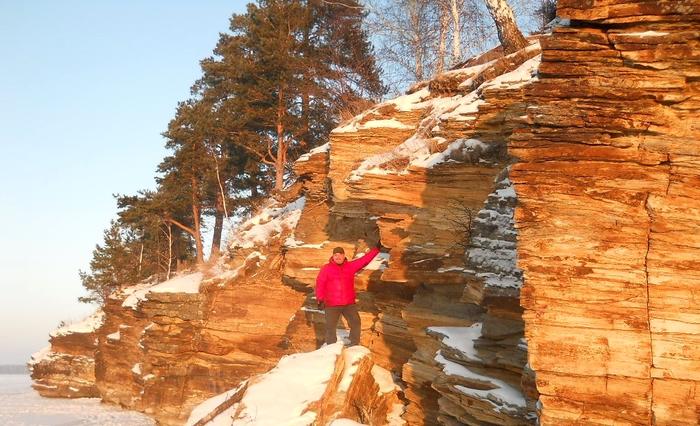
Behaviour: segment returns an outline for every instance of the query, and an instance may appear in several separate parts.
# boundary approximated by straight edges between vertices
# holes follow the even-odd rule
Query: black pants
[[[350,305],[327,307],[325,309],[326,332],[326,336],[325,340],[327,344],[335,343],[337,339],[336,334],[337,324],[341,314],[342,314],[350,327],[350,345],[358,345],[360,340],[361,323],[358,311],[355,304]]]

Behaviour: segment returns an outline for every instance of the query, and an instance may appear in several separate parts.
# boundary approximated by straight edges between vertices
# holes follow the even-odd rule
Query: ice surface
[[[0,375],[0,425],[7,426],[31,426],[40,425],[53,426],[66,425],[125,426],[138,426],[155,425],[155,422],[144,414],[124,410],[114,406],[102,404],[98,398],[65,399],[53,398],[43,398],[34,390],[30,386],[32,381],[28,375]]]

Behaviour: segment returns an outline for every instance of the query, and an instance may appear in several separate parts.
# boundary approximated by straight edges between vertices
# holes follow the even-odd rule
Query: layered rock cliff
[[[316,355],[325,359],[307,379],[317,393],[306,397],[296,418],[303,423],[438,424],[541,424],[696,424],[698,409],[697,305],[693,304],[699,277],[698,142],[699,13],[696,2],[590,1],[559,0],[561,21],[550,34],[531,39],[528,47],[507,57],[493,50],[410,90],[406,95],[375,106],[334,130],[327,144],[301,157],[294,166],[297,181],[262,207],[232,235],[228,256],[209,270],[186,273],[162,284],[144,283],[115,294],[104,307],[104,322],[93,330],[52,341],[51,356],[37,356],[33,374],[40,394],[54,396],[99,395],[106,401],[149,413],[165,424],[245,421],[264,407],[256,397],[281,367]],[[363,328],[361,345],[342,356],[340,345],[321,349],[323,312],[317,310],[313,295],[314,279],[335,245],[344,247],[349,257],[359,256],[376,240],[386,248],[356,279]],[[356,352],[360,373],[348,377],[346,357]],[[402,389],[382,392],[375,372]],[[70,378],[73,359],[80,368],[80,388]]]
[[[32,355],[28,364],[34,381],[33,386],[43,397],[67,397],[71,398],[92,397],[98,397],[99,393],[95,383],[95,352],[98,342],[96,332],[104,324],[105,314],[101,310],[75,324],[61,326],[50,334],[49,346]]]
[[[570,20],[541,40],[543,51],[538,80],[525,90],[528,124],[510,138],[510,152],[521,160],[511,171],[519,201],[515,219],[518,230],[518,264],[524,273],[523,303],[530,364],[536,373],[542,407],[540,420],[544,424],[697,424],[700,420],[700,340],[700,202],[700,5],[695,1],[559,0],[559,16]]]

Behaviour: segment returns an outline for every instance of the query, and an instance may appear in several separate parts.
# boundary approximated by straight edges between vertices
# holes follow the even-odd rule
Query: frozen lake
[[[102,404],[98,398],[64,399],[43,398],[30,387],[31,381],[29,375],[0,375],[0,426],[40,425],[53,426],[102,425],[107,426],[152,426],[156,423],[150,418],[140,413],[124,410],[113,406]]]

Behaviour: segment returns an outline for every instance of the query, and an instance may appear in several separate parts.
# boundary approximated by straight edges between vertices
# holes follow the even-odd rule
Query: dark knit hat
[[[344,254],[346,253],[342,247],[335,247],[333,250],[333,254],[339,253]]]

